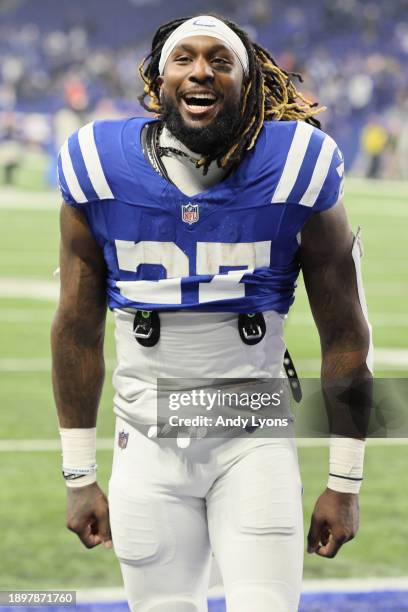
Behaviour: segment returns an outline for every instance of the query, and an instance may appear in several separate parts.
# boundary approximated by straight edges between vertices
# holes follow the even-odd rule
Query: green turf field
[[[0,565],[0,589],[29,588],[116,586],[122,582],[112,552],[104,550],[85,551],[74,536],[64,529],[64,485],[60,476],[60,457],[58,452],[20,452],[13,448],[13,440],[56,439],[57,424],[50,385],[49,326],[56,306],[52,297],[54,280],[52,274],[58,263],[58,196],[53,193],[2,190],[0,196],[0,444],[11,443],[10,451],[0,450],[1,479],[0,516],[2,535]],[[350,180],[346,203],[353,227],[362,226],[366,254],[363,263],[366,292],[377,352],[376,372],[379,376],[406,377],[408,372],[408,257],[406,248],[408,211],[408,188],[398,184],[370,183]],[[404,482],[408,460],[408,446],[369,447],[366,462],[366,478],[361,497],[362,521],[359,538],[347,545],[336,560],[306,557],[305,577],[387,576],[408,575],[408,557],[406,553],[408,538],[408,499]],[[317,376],[319,368],[319,344],[300,281],[297,299],[287,326],[287,343],[296,360],[300,376]],[[305,519],[307,524],[314,501],[325,484],[327,468],[326,450],[319,448],[301,448],[300,453],[305,493]],[[109,317],[106,340],[107,378],[98,427],[100,437],[110,437],[113,428],[111,372],[114,354],[112,321]],[[100,451],[98,457],[102,484],[107,485],[111,455],[109,451]]]

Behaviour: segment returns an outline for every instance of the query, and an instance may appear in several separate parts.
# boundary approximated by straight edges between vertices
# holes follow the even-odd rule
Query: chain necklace
[[[200,160],[192,157],[183,151],[174,147],[168,146],[164,147],[160,145],[160,137],[162,133],[163,129],[163,124],[160,125],[156,132],[155,147],[158,156],[161,157],[166,156],[171,157],[171,154],[186,158],[197,168],[201,167],[198,164]]]

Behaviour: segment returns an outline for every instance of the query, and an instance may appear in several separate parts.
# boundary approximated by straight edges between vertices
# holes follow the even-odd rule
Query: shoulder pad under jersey
[[[128,120],[114,120],[112,121],[100,121],[88,123],[68,138],[62,146],[58,156],[58,182],[64,201],[75,206],[99,200],[115,199],[115,175],[120,173],[120,166],[124,163],[121,142],[122,129]]]
[[[279,148],[279,176],[272,197],[272,203],[292,203],[308,207],[317,212],[327,209],[334,205],[343,195],[344,163],[343,156],[335,141],[321,130],[303,121],[266,122],[268,137],[267,156],[274,156],[273,150]]]

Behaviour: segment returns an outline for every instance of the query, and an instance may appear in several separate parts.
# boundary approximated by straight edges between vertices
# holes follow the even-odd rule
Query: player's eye
[[[173,59],[178,63],[186,63],[192,59],[190,57],[186,55],[181,55],[183,56],[177,56]]]
[[[215,57],[214,59],[213,57],[212,63],[221,68],[227,68],[231,66],[231,62],[228,60],[224,58],[220,57]]]

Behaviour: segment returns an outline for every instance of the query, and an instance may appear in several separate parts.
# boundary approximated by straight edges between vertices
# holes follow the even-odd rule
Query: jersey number
[[[161,265],[165,271],[166,278],[155,281],[148,280],[134,281],[118,281],[117,285],[124,297],[134,302],[169,304],[182,304],[181,279],[189,276],[189,259],[179,246],[172,242],[143,241],[136,243],[129,241],[115,240],[119,270],[135,272],[141,264]],[[245,285],[239,282],[245,274],[259,267],[269,267],[271,241],[261,241],[249,243],[197,242],[196,275],[214,275],[210,281],[199,282],[199,303],[245,297]],[[233,270],[220,274],[220,267],[239,267],[245,269]]]

